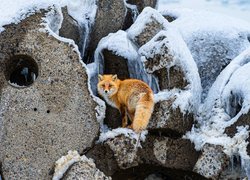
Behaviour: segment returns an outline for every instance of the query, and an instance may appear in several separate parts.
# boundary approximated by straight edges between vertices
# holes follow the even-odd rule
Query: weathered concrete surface
[[[129,28],[128,33],[128,37],[139,47],[140,47],[145,44],[153,38],[156,34],[162,30],[166,29],[167,24],[168,26],[168,21],[162,17],[162,16],[158,11],[148,7],[147,6],[137,18],[133,25]],[[139,28],[140,30],[142,27],[142,31],[138,31],[137,29]],[[144,20],[147,19],[147,21]]]
[[[98,9],[97,10],[96,14],[95,23],[92,28],[92,30],[90,34],[90,38],[88,48],[88,58],[91,59],[93,58],[94,52],[98,44],[101,39],[102,38],[106,36],[110,33],[114,33],[120,29],[122,29],[124,21],[125,21],[126,13],[126,7],[124,1],[125,0],[112,0],[108,1],[104,0],[99,0],[97,4]]]
[[[203,149],[203,151],[196,164],[194,168],[194,172],[196,172],[207,178],[216,180],[217,178],[218,180],[222,172],[226,169],[229,164],[229,157],[223,152],[223,148],[220,146],[213,145],[209,144],[206,144]]]
[[[182,137],[186,132],[191,130],[194,120],[192,114],[188,114],[186,115],[181,112],[179,108],[175,109],[172,108],[172,104],[174,100],[175,99],[171,99],[163,101],[162,101],[155,104],[154,110],[152,115],[147,129],[150,131],[161,133],[168,136],[169,137]]]
[[[67,171],[62,179],[63,180],[76,180],[74,179],[83,180],[111,180],[111,178],[107,176],[97,168],[96,167],[95,163],[90,159],[84,158],[84,160],[82,160],[73,164]]]
[[[74,40],[77,45],[78,45],[80,52],[81,52],[83,41],[85,37],[84,36],[84,29],[78,24],[76,20],[71,17],[68,13],[67,7],[63,7],[65,8],[62,8],[63,18],[62,24],[60,29],[59,30],[59,34],[60,36]]]
[[[99,159],[103,159],[99,165],[96,163],[97,167],[102,171],[108,175],[112,176],[114,172],[116,172],[121,169],[125,169],[138,166],[141,164],[156,165],[169,168],[180,169],[189,171],[193,171],[192,170],[198,158],[199,153],[195,151],[194,146],[189,140],[181,139],[173,139],[166,137],[161,137],[150,135],[148,135],[145,142],[141,142],[142,148],[136,146],[137,144],[135,139],[131,139],[123,135],[110,139],[109,139],[102,144],[99,144],[92,149],[89,153],[89,157],[93,158],[96,162]],[[108,168],[110,163],[118,165],[114,166],[111,166],[112,171]],[[100,153],[101,149],[105,149],[105,153]],[[111,157],[108,160],[105,156]]]
[[[94,110],[97,104],[93,100],[89,92],[87,83],[88,79],[86,72],[79,61],[79,56],[73,49],[74,47],[58,40],[44,32],[40,31],[41,25],[45,12],[37,13],[23,20],[18,24],[13,24],[5,26],[5,30],[0,35],[0,94],[1,98],[0,105],[0,161],[2,165],[1,170],[4,179],[50,179],[54,162],[67,152],[73,149],[81,153],[86,148],[91,146],[94,139],[97,135],[99,127]],[[37,69],[37,79],[28,86],[19,88],[11,86],[8,81],[16,68],[26,60],[33,62],[28,66],[28,70],[33,70],[33,64]],[[18,74],[22,76],[22,71]]]

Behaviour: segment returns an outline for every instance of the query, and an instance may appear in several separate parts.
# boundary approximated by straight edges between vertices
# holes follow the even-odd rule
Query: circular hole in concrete
[[[25,87],[32,85],[38,76],[38,66],[34,59],[32,57],[25,55],[14,55],[8,60],[9,62],[9,64],[7,64],[6,69],[5,76],[6,74],[6,79],[9,83],[11,85],[14,87],[22,88]]]
[[[50,110],[47,110],[48,115],[50,112]]]
[[[37,111],[37,108],[34,108],[34,111]]]

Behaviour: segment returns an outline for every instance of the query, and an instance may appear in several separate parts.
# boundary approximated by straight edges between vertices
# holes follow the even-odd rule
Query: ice
[[[168,15],[176,17],[177,19],[170,23],[173,26],[179,30],[184,40],[187,44],[196,63],[199,70],[203,90],[202,97],[203,101],[207,95],[209,89],[212,85],[216,78],[220,73],[231,61],[233,59],[243,51],[250,45],[249,41],[250,31],[250,24],[246,21],[219,14],[206,11],[199,10],[195,11],[188,9],[169,9],[162,12],[163,15]]]
[[[158,92],[158,89],[155,78],[152,76],[146,73],[140,60],[140,57],[137,51],[139,51],[138,50],[134,44],[129,40],[127,36],[127,32],[120,30],[119,31],[115,33],[111,33],[107,36],[101,39],[95,52],[95,56],[96,72],[100,74],[103,74],[104,68],[104,58],[102,52],[105,49],[112,51],[115,55],[120,56],[126,59],[128,67],[130,78],[134,78],[142,80],[148,84],[152,88],[154,92]],[[95,80],[92,87],[96,85],[97,84],[97,80]],[[95,76],[97,77],[97,73]]]
[[[176,99],[174,104],[174,108],[179,107],[183,113],[187,111],[193,112],[197,109],[200,103],[200,97],[202,89],[201,88],[201,83],[196,64],[193,59],[191,54],[182,38],[177,29],[169,25],[168,29],[164,31],[161,31],[147,43],[139,49],[139,53],[142,57],[142,61],[146,61],[151,58],[159,54],[163,57],[165,53],[163,48],[168,48],[168,54],[172,56],[171,61],[163,58],[161,59],[159,64],[153,65],[152,69],[147,69],[148,73],[152,73],[157,70],[164,68],[169,68],[173,66],[179,66],[184,73],[184,78],[188,81],[189,85],[185,89],[184,91],[180,90],[175,94]]]

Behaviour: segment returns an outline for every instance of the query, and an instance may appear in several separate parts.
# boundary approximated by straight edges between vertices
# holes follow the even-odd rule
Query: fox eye
[[[114,86],[113,85],[109,85],[110,88]]]
[[[102,86],[103,87],[105,87],[104,83]]]

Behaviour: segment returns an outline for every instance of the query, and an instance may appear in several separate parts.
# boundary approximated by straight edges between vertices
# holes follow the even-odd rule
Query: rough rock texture
[[[192,170],[194,166],[197,161],[199,154],[194,148],[194,146],[189,140],[183,139],[174,139],[167,137],[152,136],[148,136],[145,142],[142,143],[142,148],[139,148],[138,153],[139,158],[140,156],[140,161],[145,163],[148,164],[157,164],[165,167],[177,169],[187,170],[192,171]]]
[[[155,8],[157,3],[157,0],[127,0],[127,3],[131,4],[136,5],[139,12],[141,12],[145,7],[149,6],[153,8]]]
[[[203,151],[196,164],[194,168],[194,172],[196,172],[204,176],[205,177],[213,179],[219,179],[220,174],[224,171],[229,164],[229,158],[223,151],[222,147],[214,145],[206,144],[203,149]]]
[[[89,92],[87,83],[88,79],[86,72],[79,61],[79,56],[72,45],[60,41],[40,30],[43,26],[41,25],[44,15],[44,11],[37,13],[25,19],[18,24],[5,25],[5,30],[0,35],[0,94],[1,98],[0,105],[0,161],[2,165],[2,175],[4,179],[50,179],[54,162],[64,154],[72,149],[76,150],[81,153],[86,148],[91,146],[94,139],[97,135],[99,128],[94,109],[98,105],[93,100]],[[20,83],[25,87],[15,87],[8,82],[16,83]],[[24,78],[20,81],[14,77],[18,76]],[[33,80],[29,80],[31,76]]]
[[[148,126],[148,130],[150,131],[162,133],[170,137],[180,137],[186,133],[187,131],[191,130],[194,120],[192,115],[191,114],[185,115],[181,112],[179,108],[175,109],[171,107],[173,102],[174,101],[170,99],[168,100],[162,101],[155,104],[154,110],[150,121]]]
[[[168,21],[162,17],[160,13],[157,11],[150,8],[145,8],[142,12],[138,17],[135,22],[130,28],[128,31],[128,35],[129,37],[134,43],[140,47],[145,44],[160,31],[166,29],[166,25],[168,24]],[[146,21],[145,22],[145,17],[148,20]],[[144,28],[141,30],[136,30],[142,28]],[[141,23],[143,22],[144,24]]]
[[[74,179],[83,180],[111,180],[111,178],[107,176],[102,172],[98,169],[96,167],[95,163],[91,160],[86,158],[86,159],[75,163],[69,168],[62,179],[63,180],[76,180]]]
[[[88,55],[87,55],[89,59],[92,59],[94,54],[93,54],[98,44],[101,39],[102,38],[106,36],[110,33],[118,31],[120,29],[122,29],[126,14],[126,7],[124,1],[125,0],[112,0],[108,1],[104,0],[99,0],[97,4],[98,9],[97,10],[96,14],[95,23],[92,28],[92,32],[90,34],[90,39],[88,47]]]
[[[111,175],[120,169],[125,169],[137,166],[141,164],[156,165],[171,168],[192,171],[193,168],[198,158],[199,153],[195,151],[194,146],[189,140],[181,139],[172,139],[167,137],[147,136],[146,142],[141,142],[142,148],[136,146],[136,140],[121,135],[112,139],[109,139],[105,142],[94,147],[89,153],[89,157],[93,158],[96,162],[100,159],[104,159],[99,165],[96,163],[97,167],[107,175]],[[114,163],[112,159],[115,159],[117,166],[112,166],[110,172],[109,167],[110,162]],[[101,149],[105,149],[105,153],[102,154],[100,153]],[[108,152],[110,159],[105,158]]]
[[[90,158],[94,159],[96,166],[103,172],[108,176],[111,176],[120,169],[116,160],[114,156],[114,153],[106,142],[102,144],[97,144],[85,155],[89,158]]]
[[[80,51],[81,51],[83,39],[86,38],[82,36],[84,36],[83,30],[84,31],[77,22],[76,20],[75,20],[68,14],[67,7],[64,8],[62,8],[63,18],[62,24],[60,29],[59,30],[59,34],[60,36],[74,40],[75,42],[78,46]]]

